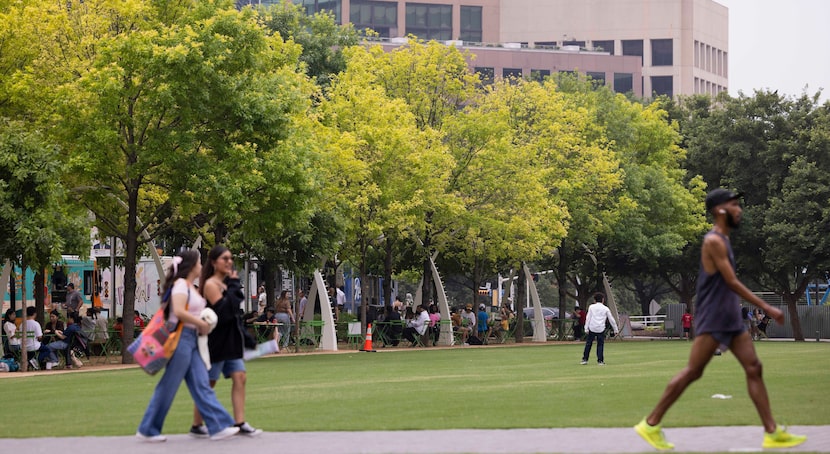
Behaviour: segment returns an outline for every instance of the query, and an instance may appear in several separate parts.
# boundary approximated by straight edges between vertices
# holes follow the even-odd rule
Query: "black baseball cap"
[[[706,197],[705,201],[706,211],[710,211],[714,207],[731,200],[737,199],[742,197],[744,195],[741,193],[736,193],[732,191],[726,189],[720,188],[716,188],[709,192]]]

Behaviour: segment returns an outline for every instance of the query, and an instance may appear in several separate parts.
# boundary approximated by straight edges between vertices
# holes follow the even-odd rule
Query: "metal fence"
[[[797,310],[803,334],[806,340],[825,339],[830,339],[830,305],[812,306],[802,305],[798,305]],[[784,312],[785,320],[783,325],[775,322],[771,322],[766,331],[767,335],[771,338],[792,338],[793,334],[789,311],[786,305],[771,304]],[[675,326],[681,331],[681,317],[685,310],[685,305],[681,304],[669,304],[664,306],[667,319],[675,321]]]

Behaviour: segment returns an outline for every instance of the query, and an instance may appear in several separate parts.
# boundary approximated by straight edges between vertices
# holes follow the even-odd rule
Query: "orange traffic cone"
[[[377,351],[373,349],[372,344],[372,326],[370,323],[367,328],[367,332],[363,348],[359,351],[370,352],[375,352]]]

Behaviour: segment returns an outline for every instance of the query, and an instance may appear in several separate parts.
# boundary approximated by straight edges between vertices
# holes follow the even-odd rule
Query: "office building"
[[[444,41],[461,41],[475,53],[487,51],[496,62],[491,65],[478,59],[476,66],[490,68],[495,76],[518,73],[517,69],[522,68],[522,76],[529,77],[538,73],[576,70],[600,76],[618,92],[628,87],[636,93],[675,95],[701,93],[715,94],[728,88],[728,9],[713,0],[362,0],[295,0],[311,12],[326,10],[333,12],[341,23],[350,22],[358,29],[371,28],[383,38],[397,38],[413,34],[420,38]],[[640,71],[632,71],[626,60],[612,57],[636,57],[639,61]],[[550,56],[542,57],[540,50],[552,51]],[[501,43],[500,50],[490,50],[494,43]]]

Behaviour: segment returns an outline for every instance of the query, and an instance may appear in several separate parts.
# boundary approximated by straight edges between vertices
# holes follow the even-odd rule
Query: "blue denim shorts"
[[[243,359],[238,359],[226,360],[212,363],[211,368],[208,372],[210,381],[218,381],[220,373],[226,378],[230,378],[232,373],[240,371],[246,371]]]

